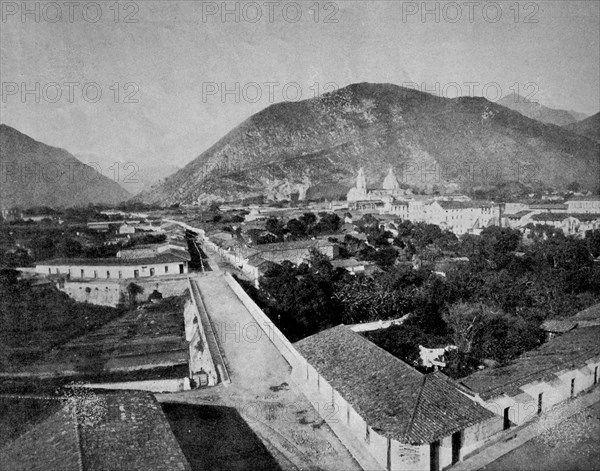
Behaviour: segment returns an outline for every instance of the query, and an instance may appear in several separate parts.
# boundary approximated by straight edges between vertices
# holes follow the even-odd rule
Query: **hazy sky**
[[[416,83],[425,91],[436,91],[447,96],[475,94],[495,100],[499,91],[505,95],[515,89],[551,107],[593,114],[600,110],[600,1],[521,1],[515,9],[515,0],[495,2],[427,2],[428,13],[423,17],[421,2],[386,1],[290,2],[227,2],[230,13],[223,16],[222,2],[181,1],[93,2],[81,1],[71,7],[66,3],[28,2],[29,13],[22,11],[21,2],[2,1],[0,73],[2,85],[0,121],[49,144],[62,147],[79,156],[109,160],[133,161],[142,166],[168,163],[182,166],[193,159],[243,120],[273,102],[311,97],[321,91],[358,82]]]

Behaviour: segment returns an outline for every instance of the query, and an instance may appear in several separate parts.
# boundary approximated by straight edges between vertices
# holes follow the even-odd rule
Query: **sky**
[[[357,82],[392,83],[452,97],[459,95],[484,96],[492,101],[516,91],[549,107],[594,114],[600,110],[600,0],[568,0],[473,2],[338,1],[256,2],[148,1],[48,2],[14,2],[1,0],[0,45],[0,121],[48,144],[64,148],[86,161],[98,161],[106,174],[111,161],[132,162],[139,166],[186,165],[244,120],[272,103],[309,98]]]

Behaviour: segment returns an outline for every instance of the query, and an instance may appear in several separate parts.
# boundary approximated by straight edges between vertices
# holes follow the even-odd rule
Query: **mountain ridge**
[[[581,119],[582,114],[564,110],[551,108],[543,105],[538,102],[532,101],[515,93],[500,98],[496,103],[518,112],[529,118],[534,119],[543,123],[564,126],[571,124]],[[584,115],[582,117],[588,117]]]
[[[297,102],[286,102],[270,105],[238,125],[217,142],[160,185],[138,196],[143,202],[164,204],[238,200],[262,195],[269,199],[289,199],[290,195],[340,197],[353,185],[358,168],[364,166],[370,185],[379,185],[391,165],[400,175],[401,184],[431,191],[437,187],[463,189],[511,181],[561,187],[578,180],[585,188],[597,189],[599,145],[567,130],[535,121],[507,108],[479,97],[444,98],[390,84],[360,83],[314,98]],[[465,166],[470,166],[472,175],[465,175]],[[458,178],[452,178],[451,169],[457,169]]]
[[[61,148],[50,146],[29,136],[6,124],[0,124],[0,159],[2,184],[0,188],[0,204],[4,209],[16,206],[24,208],[35,206],[65,207],[93,203],[114,204],[128,199],[132,196],[115,182],[100,173],[94,168],[84,164],[66,150]]]
[[[589,138],[598,142],[600,142],[600,112],[594,115],[580,121],[574,122],[564,127],[567,129],[575,133]]]

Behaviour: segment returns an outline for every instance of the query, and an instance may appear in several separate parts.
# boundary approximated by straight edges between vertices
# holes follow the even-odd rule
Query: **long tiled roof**
[[[397,440],[403,443],[420,444],[428,443],[486,419],[494,415],[459,392],[451,380],[440,373],[424,375],[347,327],[340,325],[301,340],[294,345],[306,359],[341,395],[373,429],[384,436]]]
[[[506,366],[478,371],[462,379],[461,383],[478,394],[485,400],[498,397],[504,394],[511,396],[518,395],[522,386],[539,381],[550,381],[556,378],[555,373],[568,369],[573,369],[585,366],[587,360],[600,356],[600,326],[577,328],[555,338],[534,350],[527,352]]]
[[[36,265],[48,266],[90,266],[145,265],[168,263],[174,263],[184,261],[184,259],[181,255],[168,252],[168,253],[157,254],[156,256],[145,258],[90,258],[61,258],[43,261],[40,262]]]
[[[15,471],[44,471],[48,470],[85,471],[127,470],[132,471],[191,471],[190,467],[181,450],[159,405],[151,394],[143,392],[115,392],[100,394],[78,401],[75,410],[68,404],[50,417],[13,441],[0,450],[0,468]]]

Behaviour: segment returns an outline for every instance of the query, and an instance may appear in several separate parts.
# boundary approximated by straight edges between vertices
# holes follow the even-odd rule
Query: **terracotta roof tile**
[[[373,429],[385,436],[406,443],[419,444],[428,443],[480,421],[490,418],[494,415],[460,393],[450,379],[440,373],[424,375],[347,327],[340,325],[301,340],[294,345],[307,360],[341,395]]]

